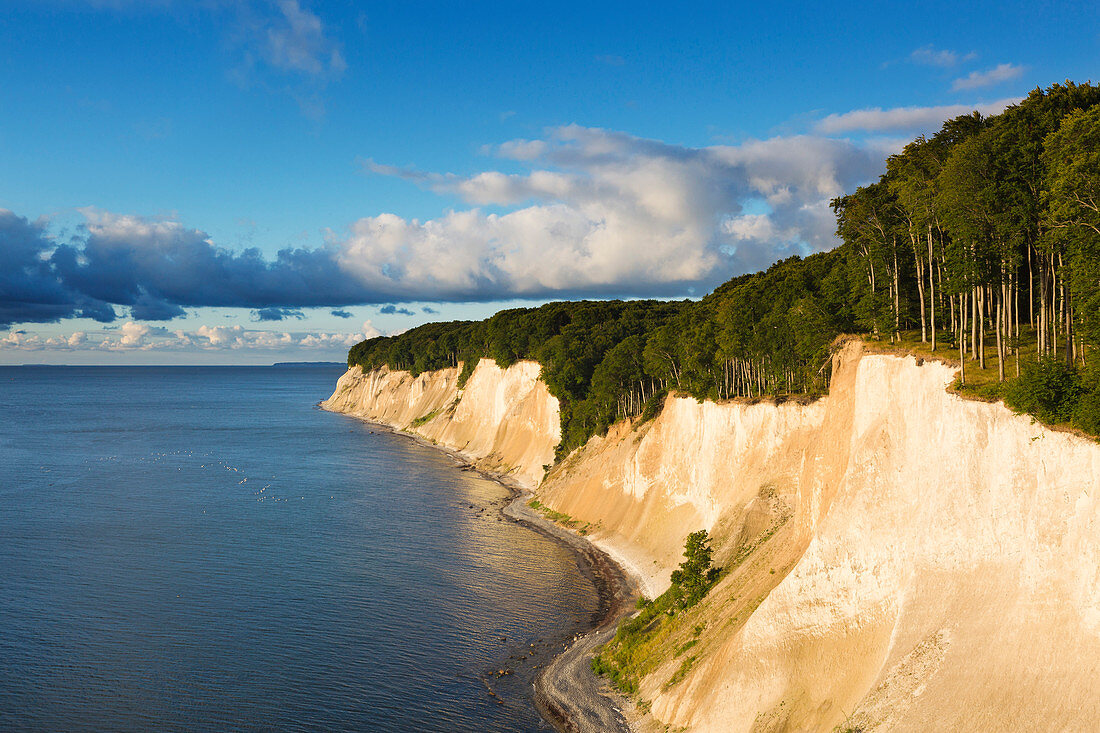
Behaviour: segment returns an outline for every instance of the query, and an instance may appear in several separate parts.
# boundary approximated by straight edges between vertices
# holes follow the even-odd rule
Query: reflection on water
[[[507,498],[502,487],[455,468],[450,457],[312,406],[332,388],[338,369],[198,368],[1,368],[0,376],[0,649],[0,728],[34,730],[432,730],[523,731],[545,729],[529,703],[531,669],[516,659],[577,631],[593,613],[597,600],[567,551],[540,535],[502,519],[495,507]],[[488,695],[485,672],[516,671],[487,681],[498,697]]]

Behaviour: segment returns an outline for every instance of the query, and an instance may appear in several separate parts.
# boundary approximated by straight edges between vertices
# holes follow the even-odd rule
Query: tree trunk
[[[971,302],[967,305],[970,312],[971,344],[971,358],[978,360],[977,346],[978,342],[978,326],[977,322],[978,310],[978,301],[977,286],[972,286],[969,298]]]
[[[1006,305],[1005,290],[1005,284],[1002,276],[999,302],[996,308],[996,332],[998,359],[998,381],[1003,382],[1005,378],[1004,362],[1005,360],[1005,351],[1003,335],[1004,324],[1008,321],[1005,312]]]
[[[978,288],[978,368],[985,372],[986,366],[986,286],[983,285]]]
[[[927,240],[928,248],[928,282],[930,314],[931,340],[931,349],[934,354],[936,348],[936,322],[935,318],[936,312],[934,277],[932,228],[929,224]],[[922,309],[923,307],[923,298],[922,300]]]
[[[967,318],[966,309],[966,298],[961,296],[958,298],[959,304],[959,318],[958,323],[959,327],[958,331],[959,337],[958,341],[960,357],[960,384],[965,386],[965,362],[967,354],[966,339]]]
[[[1035,324],[1034,311],[1034,289],[1033,276],[1032,253],[1032,246],[1028,242],[1027,249],[1027,253],[1028,261],[1027,266],[1028,270],[1029,302],[1029,326],[1034,328]]]
[[[921,323],[921,343],[927,342],[927,323],[925,297],[924,272],[923,263],[920,262],[920,250],[922,246],[919,239],[911,229],[910,231],[911,243],[913,251],[919,303],[919,311]]]

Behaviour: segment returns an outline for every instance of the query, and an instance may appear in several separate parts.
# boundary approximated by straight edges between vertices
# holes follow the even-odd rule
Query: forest
[[[699,301],[587,301],[550,303],[538,308],[505,310],[481,322],[429,323],[396,336],[371,339],[351,347],[347,363],[370,370],[384,365],[414,373],[463,365],[463,383],[482,356],[506,366],[525,358],[540,362],[544,381],[561,403],[562,456],[622,418],[655,415],[669,391],[715,400],[824,394],[828,387],[831,346],[839,334],[852,334],[959,363],[961,370],[955,388],[986,399],[998,399],[1049,424],[1064,424],[1100,436],[1100,142],[1100,85],[1067,83],[1036,90],[996,117],[974,113],[949,120],[932,137],[918,137],[889,159],[881,179],[833,201],[841,244],[831,251],[780,261],[765,271],[733,278]]]

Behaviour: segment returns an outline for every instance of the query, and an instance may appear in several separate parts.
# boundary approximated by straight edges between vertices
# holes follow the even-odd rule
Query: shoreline
[[[609,555],[586,538],[552,522],[527,504],[534,493],[507,475],[480,469],[471,459],[455,449],[427,440],[423,436],[347,413],[331,411],[354,418],[375,428],[406,437],[421,445],[440,451],[453,459],[458,470],[470,471],[505,488],[511,496],[498,511],[510,522],[523,525],[559,543],[572,553],[581,572],[593,585],[598,599],[598,608],[587,631],[576,636],[536,675],[534,683],[534,703],[541,717],[560,733],[601,733],[613,731],[630,733],[634,730],[624,710],[632,708],[632,703],[615,691],[591,670],[591,659],[596,649],[612,638],[620,620],[632,612],[639,592],[639,581]]]

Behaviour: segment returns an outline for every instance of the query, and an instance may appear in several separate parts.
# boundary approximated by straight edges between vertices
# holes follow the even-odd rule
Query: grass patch
[[[693,666],[698,656],[691,656],[683,661],[679,668],[665,684],[663,688],[666,691],[681,681],[687,674]]]
[[[414,429],[419,427],[429,422],[440,414],[441,410],[437,409],[430,412],[415,419],[410,423],[410,427]]]
[[[695,614],[692,609],[718,580],[718,570],[710,567],[709,540],[705,532],[689,534],[685,549],[686,560],[673,575],[673,585],[655,600],[639,599],[637,614],[621,622],[612,640],[606,644],[592,660],[592,668],[597,674],[607,677],[616,688],[630,696],[637,693],[641,679],[656,669],[664,660],[673,639],[680,635]],[[691,638],[675,648],[675,659],[697,645],[705,624],[691,626]],[[688,672],[698,655],[686,659],[668,684],[675,684]]]
[[[549,520],[564,527],[575,530],[582,535],[586,535],[597,526],[589,522],[582,522],[565,513],[559,512],[543,504],[534,498],[528,501],[528,506],[539,511]]]

